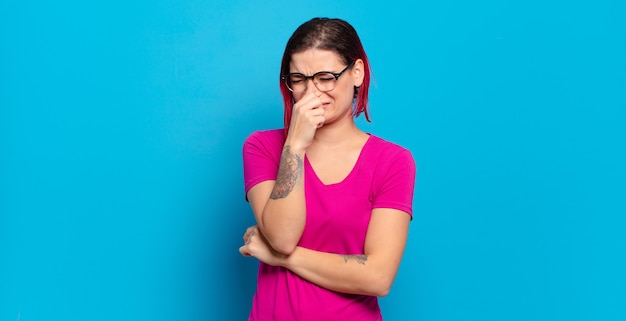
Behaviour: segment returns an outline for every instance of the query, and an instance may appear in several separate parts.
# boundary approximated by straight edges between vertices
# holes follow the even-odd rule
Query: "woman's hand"
[[[287,256],[272,249],[269,244],[256,225],[248,228],[244,234],[243,239],[245,244],[239,248],[239,251],[243,256],[254,257],[269,265],[276,266],[282,266]]]
[[[325,121],[324,111],[320,97],[322,93],[316,92],[311,92],[306,94],[293,105],[292,115],[286,145],[290,145],[292,150],[299,151],[304,151],[311,144],[316,131],[318,128],[322,127]]]

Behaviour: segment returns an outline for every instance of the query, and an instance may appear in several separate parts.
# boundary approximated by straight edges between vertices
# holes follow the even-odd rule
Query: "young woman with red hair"
[[[416,163],[407,149],[365,132],[357,127],[354,118],[362,114],[369,120],[367,109],[370,74],[369,62],[357,33],[351,25],[340,19],[316,18],[301,25],[288,40],[281,64],[280,87],[284,101],[284,129],[256,131],[247,138],[243,148],[245,191],[258,225],[248,228],[243,237],[245,243],[240,249],[241,255],[257,258],[260,262],[257,285],[249,320],[260,321],[353,320],[376,321],[383,320],[377,297],[387,295],[395,278],[404,250],[411,218]]]

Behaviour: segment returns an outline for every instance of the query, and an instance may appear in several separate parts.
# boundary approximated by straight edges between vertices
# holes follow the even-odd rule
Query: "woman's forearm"
[[[360,254],[350,255],[344,255],[315,251],[298,246],[289,256],[285,258],[282,265],[306,280],[333,291],[355,294],[378,296],[384,296],[388,294],[396,274],[400,262],[382,262],[382,256]]]
[[[263,233],[272,247],[277,251],[284,254],[290,254],[295,248],[301,236],[304,229],[306,218],[306,210],[304,192],[304,151],[291,150],[290,145],[285,145],[282,152],[277,178],[267,201],[262,212],[260,225]]]
[[[307,280],[322,287],[338,292],[377,296],[384,296],[388,294],[396,276],[407,241],[410,216],[399,210],[384,208],[377,208],[373,210],[363,248],[363,253],[353,253],[353,255],[344,255],[317,251],[301,247],[297,247],[289,256],[277,257],[277,264],[285,267]]]

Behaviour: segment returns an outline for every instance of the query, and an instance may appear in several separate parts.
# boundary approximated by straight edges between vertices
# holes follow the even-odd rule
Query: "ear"
[[[351,73],[354,78],[355,83],[354,86],[359,87],[360,87],[363,82],[364,78],[364,73],[365,75],[364,68],[365,68],[362,59],[357,59],[355,62],[353,67]]]

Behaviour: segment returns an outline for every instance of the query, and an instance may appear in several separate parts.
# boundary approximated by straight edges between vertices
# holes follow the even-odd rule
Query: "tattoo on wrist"
[[[291,154],[289,144],[283,148],[276,182],[269,198],[274,200],[287,197],[293,189],[303,172],[303,163],[302,158],[298,155]]]
[[[343,258],[346,263],[350,260],[354,260],[358,263],[362,265],[365,265],[366,261],[367,261],[368,257],[367,255],[341,255],[342,259]]]

